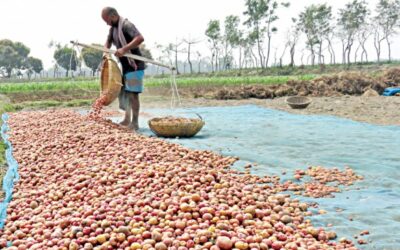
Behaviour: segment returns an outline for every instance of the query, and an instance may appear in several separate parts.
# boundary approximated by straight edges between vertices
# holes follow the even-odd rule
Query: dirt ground
[[[352,96],[348,95],[324,97],[311,97],[312,103],[305,109],[292,109],[285,103],[286,97],[280,97],[272,99],[256,99],[252,98],[248,99],[232,100],[218,100],[213,98],[218,88],[212,87],[206,87],[201,89],[189,88],[181,88],[180,91],[182,98],[182,107],[220,106],[227,106],[253,104],[265,107],[298,114],[311,115],[332,115],[357,121],[380,125],[400,125],[400,96],[394,96],[388,97],[384,96]],[[141,108],[167,108],[171,107],[171,91],[167,88],[151,88],[151,92],[149,88],[141,95]],[[29,100],[39,100],[34,98],[21,95],[17,96],[9,96],[13,103]],[[62,101],[75,99],[74,93],[67,92],[64,96],[58,95]],[[55,95],[49,93],[49,96],[41,95],[40,100],[52,99],[50,97]],[[118,110],[116,101],[107,110]],[[97,94],[93,94],[90,96],[83,96],[86,98],[94,99]],[[75,93],[79,99],[83,98],[81,93]],[[200,97],[196,98],[196,93],[200,93]]]
[[[379,125],[395,125],[400,126],[400,97],[396,96],[389,97],[383,96],[366,97],[364,96],[342,96],[338,97],[312,97],[312,102],[306,109],[293,109],[286,104],[286,97],[271,99],[255,99],[233,100],[220,100],[201,98],[188,98],[182,99],[182,107],[221,106],[228,106],[252,104],[259,105],[265,107],[297,114],[310,115],[331,115],[349,119],[356,121],[369,123]],[[142,108],[166,108],[171,107],[171,98],[164,96],[155,96],[143,95],[141,99],[142,103]]]

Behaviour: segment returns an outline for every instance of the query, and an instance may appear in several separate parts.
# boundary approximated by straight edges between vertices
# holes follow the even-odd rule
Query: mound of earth
[[[234,89],[224,88],[218,91],[214,97],[221,100],[234,99],[245,99],[249,98],[270,99],[278,97],[295,95],[304,96],[323,97],[348,95],[359,96],[367,92],[375,91],[381,95],[385,88],[395,85],[400,83],[400,68],[393,68],[384,72],[382,76],[374,78],[359,72],[348,72],[332,75],[322,76],[309,81],[299,80],[289,80],[286,84],[265,86],[265,85],[242,86]]]

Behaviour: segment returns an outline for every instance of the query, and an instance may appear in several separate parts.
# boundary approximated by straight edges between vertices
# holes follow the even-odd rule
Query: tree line
[[[272,45],[278,32],[277,21],[279,17],[279,10],[290,7],[290,4],[276,0],[245,0],[244,21],[238,16],[232,15],[226,16],[223,23],[218,20],[210,20],[204,33],[207,38],[210,56],[206,57],[193,48],[202,41],[198,39],[178,39],[174,42],[167,45],[157,45],[155,49],[161,52],[160,56],[156,59],[176,66],[179,72],[178,64],[183,63],[178,59],[183,54],[190,73],[194,73],[193,60],[199,66],[202,61],[206,64],[211,65],[212,72],[234,68],[260,68],[264,69],[272,65],[282,66],[284,57],[289,53],[289,66],[295,66],[295,56],[299,53],[300,41],[304,41],[301,52],[301,64],[335,64],[340,63],[349,65],[355,62],[369,62],[370,55],[366,45],[368,41],[373,43],[378,64],[382,57],[382,48],[387,47],[387,60],[392,61],[392,39],[397,33],[400,27],[400,0],[378,0],[373,15],[365,0],[351,0],[337,11],[335,19],[332,7],[328,3],[307,5],[296,17],[291,18],[291,26],[286,34],[281,54],[277,56],[277,49],[273,52]],[[0,41],[0,74],[6,77],[10,77],[13,71],[25,70],[29,76],[34,73],[40,73],[43,69],[43,65],[40,59],[29,56],[30,49],[22,43],[5,39]],[[60,67],[66,70],[66,75],[82,66],[82,62],[95,73],[99,68],[103,52],[88,48],[84,48],[78,53],[76,49],[52,41],[48,46],[54,49],[54,75]],[[143,46],[144,56],[153,59],[150,50]],[[334,46],[337,42],[341,45],[340,61]],[[271,56],[274,52],[275,61],[271,63]]]
[[[277,22],[280,10],[288,8],[291,4],[275,0],[245,0],[245,9],[243,13],[244,21],[235,15],[226,16],[223,22],[219,20],[210,20],[205,32],[211,56],[207,58],[212,67],[212,71],[226,70],[234,67],[239,69],[244,68],[266,68],[272,65],[282,66],[284,57],[289,53],[289,66],[294,66],[296,53],[299,53],[300,41],[304,41],[301,52],[301,64],[335,64],[340,63],[349,65],[356,62],[368,62],[370,55],[366,45],[368,40],[373,42],[378,63],[381,62],[383,45],[387,47],[389,61],[392,60],[392,39],[400,29],[400,0],[379,0],[373,15],[365,0],[352,0],[339,9],[335,19],[332,7],[328,4],[314,4],[307,6],[295,17],[291,18],[291,26],[285,36],[285,41],[281,44],[283,48],[281,54],[277,56],[277,48],[273,52],[272,45],[278,31]],[[178,65],[178,54],[187,54],[187,61],[191,73],[193,73],[191,58],[196,56],[197,60],[202,60],[198,51],[191,52],[191,47],[199,41],[183,39],[165,46],[159,45],[157,47],[164,53],[157,59],[166,61],[172,64]],[[339,62],[334,44],[341,44],[341,59]],[[270,61],[273,53],[275,62]]]
[[[50,49],[54,49],[53,58],[54,58],[53,73],[55,78],[61,68],[65,71],[65,77],[72,76],[73,72],[80,69],[84,65],[91,70],[93,77],[100,68],[103,55],[103,52],[92,48],[84,48],[80,49],[67,44],[63,45],[58,42],[51,41],[48,46]],[[42,60],[29,56],[30,50],[27,46],[20,42],[14,42],[5,38],[4,40],[0,40],[0,75],[6,78],[10,78],[13,72],[17,76],[25,72],[28,76],[29,79],[33,73],[40,74],[43,69],[43,65]],[[151,52],[143,44],[141,47],[142,52],[147,58],[152,59]],[[91,44],[93,45],[100,46],[99,44]]]

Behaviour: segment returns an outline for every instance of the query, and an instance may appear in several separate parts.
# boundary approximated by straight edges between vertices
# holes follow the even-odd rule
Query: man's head
[[[117,26],[118,24],[119,19],[119,15],[116,9],[112,7],[105,7],[104,9],[103,7],[102,13],[101,15],[103,20],[108,24],[106,25],[113,26]]]

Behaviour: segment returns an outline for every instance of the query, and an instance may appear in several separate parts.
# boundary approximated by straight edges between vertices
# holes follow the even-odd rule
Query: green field
[[[282,84],[291,79],[302,80],[309,80],[315,78],[315,75],[292,76],[253,76],[231,77],[177,77],[176,80],[178,87],[190,87],[213,86],[252,84]],[[0,94],[14,93],[19,92],[53,91],[68,90],[74,90],[78,89],[85,90],[91,90],[95,91],[99,90],[99,79],[89,80],[82,80],[66,79],[63,81],[39,82],[9,83],[0,83]],[[147,77],[145,80],[145,87],[155,87],[170,86],[172,77],[158,78]]]

